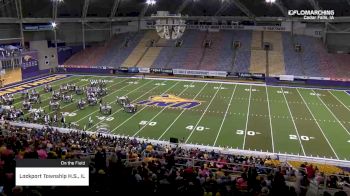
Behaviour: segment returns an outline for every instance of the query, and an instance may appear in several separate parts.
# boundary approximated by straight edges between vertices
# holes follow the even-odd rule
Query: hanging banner
[[[261,79],[265,79],[265,74],[261,73],[237,73],[237,76],[242,78],[246,78]]]
[[[194,70],[178,69],[173,69],[173,73],[176,75],[188,75],[205,76],[210,76],[223,77],[227,77],[227,72],[223,71],[214,71],[198,70]]]
[[[139,73],[139,69],[136,67],[129,67],[128,69],[128,73]]]
[[[141,67],[137,69],[140,71],[138,72],[143,73],[150,73],[150,68],[145,68]]]
[[[150,72],[153,73],[159,74],[163,73],[168,74],[173,74],[173,69],[169,69],[157,68],[150,68]]]
[[[118,70],[120,72],[128,72],[128,67],[119,67]]]

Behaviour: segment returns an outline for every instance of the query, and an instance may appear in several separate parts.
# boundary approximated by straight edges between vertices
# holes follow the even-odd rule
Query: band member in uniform
[[[89,116],[88,127],[91,127],[93,125],[93,121],[91,117],[91,116]]]
[[[63,127],[65,128],[66,126],[65,122],[65,118],[63,114],[61,117],[61,122]]]
[[[53,121],[54,125],[57,125],[58,121],[58,117],[56,112],[53,117]]]

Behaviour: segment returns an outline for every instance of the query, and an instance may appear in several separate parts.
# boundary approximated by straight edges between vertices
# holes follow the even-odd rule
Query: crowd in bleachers
[[[7,45],[1,46],[0,44],[0,59],[3,58],[8,58],[20,56],[20,55],[23,50],[21,47],[11,45]]]
[[[88,193],[106,195],[118,194],[131,195],[201,195],[289,195],[305,195],[311,180],[315,179],[322,182],[322,173],[318,173],[312,166],[300,166],[306,169],[295,170],[288,165],[284,165],[268,157],[263,158],[239,155],[226,155],[211,151],[205,151],[197,149],[189,149],[168,144],[154,144],[130,138],[119,138],[96,134],[90,134],[83,132],[62,133],[47,127],[39,130],[20,127],[15,127],[5,123],[1,128],[0,141],[0,186],[4,186],[4,195],[46,195],[81,194]],[[90,187],[16,187],[14,178],[15,166],[15,159],[30,159],[90,159]],[[348,178],[337,178],[330,177],[329,186],[342,182],[350,183]],[[344,195],[344,191],[338,191],[337,195]]]

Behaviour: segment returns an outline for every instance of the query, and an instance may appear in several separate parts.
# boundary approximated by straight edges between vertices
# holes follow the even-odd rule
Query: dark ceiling
[[[184,1],[187,1],[186,5],[181,13],[185,15],[194,16],[246,16],[233,2],[234,0],[155,0],[157,1],[156,5],[151,6],[145,11],[145,15],[148,16],[158,11],[170,11],[171,13],[175,13]],[[22,2],[23,17],[52,17],[52,0],[21,0]],[[283,16],[282,11],[274,4],[269,4],[265,3],[265,0],[238,0],[256,16]],[[120,0],[118,8],[115,15],[120,17],[129,16],[139,16],[146,4],[146,0]],[[81,17],[84,5],[84,0],[64,0],[63,2],[59,3],[57,13],[58,17]],[[90,0],[87,15],[87,17],[110,17],[111,11],[115,0]],[[316,0],[321,8],[327,10],[335,10],[335,16],[350,16],[350,0]],[[0,17],[17,17],[15,0],[0,0]],[[312,9],[312,7],[308,0],[280,0],[283,5],[286,9]]]

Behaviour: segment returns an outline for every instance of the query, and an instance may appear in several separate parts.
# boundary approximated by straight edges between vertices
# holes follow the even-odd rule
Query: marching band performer
[[[91,117],[92,116],[89,116],[88,125],[88,127],[91,127],[93,125],[93,121]]]

